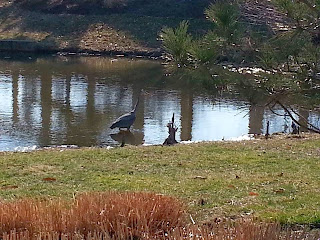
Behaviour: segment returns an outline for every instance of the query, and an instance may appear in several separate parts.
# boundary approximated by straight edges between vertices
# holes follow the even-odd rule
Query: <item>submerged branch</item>
[[[320,129],[311,124],[308,120],[306,126],[302,124],[297,120],[295,118],[289,109],[285,106],[278,100],[275,100],[275,103],[281,106],[288,115],[292,120],[293,122],[299,126],[304,128],[310,131],[315,133],[319,133],[320,135]],[[298,114],[297,114],[300,117],[302,115]],[[290,109],[292,109],[291,107]],[[305,118],[304,120],[306,120]],[[294,113],[296,114],[295,112]]]
[[[291,107],[290,106],[290,110],[295,114],[299,116],[299,118],[303,119],[307,124],[308,125],[313,129],[314,129],[320,133],[320,129],[308,121],[308,119],[307,119],[297,112]]]

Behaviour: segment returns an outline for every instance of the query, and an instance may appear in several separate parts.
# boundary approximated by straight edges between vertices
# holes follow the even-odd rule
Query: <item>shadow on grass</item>
[[[42,44],[49,49],[87,49],[95,51],[147,51],[161,46],[161,42],[157,40],[159,33],[164,26],[172,27],[177,26],[179,22],[185,19],[182,13],[174,16],[172,7],[167,9],[173,13],[164,12],[165,4],[151,5],[147,8],[132,8],[121,13],[113,13],[109,10],[105,14],[95,15],[90,14],[86,15],[74,14],[56,14],[46,13],[39,11],[31,11],[18,8],[15,4],[0,8],[0,38],[5,39],[26,39],[35,40]],[[193,18],[189,16],[190,26],[190,31],[196,35],[201,35],[207,31],[210,26],[210,22],[205,19],[204,16]],[[179,4],[175,3],[174,7],[179,10]],[[189,3],[188,8],[192,7]]]

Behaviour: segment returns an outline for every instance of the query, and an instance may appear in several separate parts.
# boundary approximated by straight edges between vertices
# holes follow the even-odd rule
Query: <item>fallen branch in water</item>
[[[311,123],[292,108],[291,106],[287,107],[277,99],[274,99],[267,104],[267,105],[272,112],[276,114],[274,110],[273,109],[274,106],[278,104],[281,108],[285,111],[286,115],[290,117],[293,123],[300,127],[308,130],[312,132],[320,134],[320,128],[317,127]],[[306,121],[306,125],[303,124],[296,119],[296,118],[292,115],[295,114],[300,118]]]
[[[310,131],[315,133],[319,133],[320,135],[320,129],[315,126],[308,121],[306,125],[304,125],[297,121],[287,107],[286,107],[278,100],[275,102],[280,105],[292,120],[292,121],[300,127],[302,127]],[[294,111],[293,111],[292,107],[289,107],[291,110],[301,118],[302,118],[300,114],[298,114]]]

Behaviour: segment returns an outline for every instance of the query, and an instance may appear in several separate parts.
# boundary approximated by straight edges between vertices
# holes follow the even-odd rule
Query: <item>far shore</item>
[[[166,26],[171,27],[175,27],[186,17],[172,16],[169,17],[165,16],[137,15],[125,13],[87,14],[89,15],[60,13],[59,14],[42,12],[35,7],[29,10],[21,7],[13,1],[5,4],[0,4],[0,51],[4,50],[14,52],[33,52],[46,53],[50,54],[59,52],[77,54],[106,55],[116,56],[121,55],[132,57],[159,58],[163,52],[160,36],[161,30]],[[190,23],[190,31],[197,35],[202,34],[210,28],[211,23],[202,16],[188,19]]]
[[[57,49],[47,48],[40,43],[32,41],[22,40],[0,40],[0,52],[13,54],[20,53],[45,54],[71,55],[94,56],[101,56],[124,57],[146,58],[151,59],[162,59],[164,52],[160,49],[151,49],[144,51],[117,51],[119,50],[111,51],[100,51],[86,50],[78,48],[64,49]]]

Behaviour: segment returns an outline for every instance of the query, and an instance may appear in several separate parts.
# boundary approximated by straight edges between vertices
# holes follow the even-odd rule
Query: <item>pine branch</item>
[[[298,0],[298,2],[305,4],[308,8],[317,14],[318,17],[320,14],[318,10],[316,9],[314,4],[313,4],[308,0]]]

